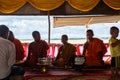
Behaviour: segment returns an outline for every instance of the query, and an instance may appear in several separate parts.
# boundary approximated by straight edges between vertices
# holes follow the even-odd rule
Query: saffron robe
[[[28,50],[28,61],[29,59],[28,64],[30,64],[32,66],[36,65],[38,62],[38,58],[48,57],[47,56],[47,51],[49,48],[48,44],[44,41],[42,40],[38,41],[40,42],[34,42],[30,43]]]
[[[104,62],[103,63],[103,58],[104,54],[108,51],[107,50],[102,40],[101,40],[97,38],[93,38],[93,41],[89,43],[88,47],[86,48],[85,57],[86,55],[86,60],[85,64],[88,66],[103,66]]]
[[[73,58],[76,52],[76,47],[69,43],[63,45],[59,48],[58,53],[58,54],[56,58],[56,66],[60,67],[64,67],[66,65],[70,65],[71,61],[72,60],[70,60],[72,56]]]
[[[16,61],[22,61],[24,58],[24,49],[22,43],[20,42],[21,41],[15,38],[13,42],[15,46],[16,50]]]

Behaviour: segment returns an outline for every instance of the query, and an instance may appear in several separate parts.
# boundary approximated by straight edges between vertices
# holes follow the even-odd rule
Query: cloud
[[[11,30],[13,31],[16,37],[22,39],[20,38],[25,39],[26,38],[31,39],[32,38],[31,35],[34,30],[36,30],[40,32],[41,34],[41,35],[46,33],[47,35],[48,31],[48,24],[46,18],[44,17],[40,18],[42,17],[38,16],[40,17],[36,16],[32,17],[30,16],[28,17],[29,16],[25,17],[21,16],[23,17],[19,16],[20,17],[16,16],[18,17],[13,16],[9,17],[0,17],[0,24],[4,24],[8,26],[10,29]]]
[[[0,16],[0,24],[4,24],[8,26],[10,29],[11,30],[12,30],[17,38],[22,39],[32,39],[32,35],[31,35],[34,30],[36,30],[40,32],[41,34],[42,39],[48,39],[48,17],[46,16]],[[69,26],[63,27],[53,28],[52,25],[53,25],[52,22],[52,16],[51,19],[51,29],[50,27],[51,31],[51,39],[58,38],[60,39],[62,34],[66,34],[70,37],[68,38],[84,38],[86,37],[86,33],[85,33],[87,29],[86,28],[85,26]],[[110,23],[108,24],[97,24],[89,25],[89,28],[94,30],[95,36],[100,38],[103,37],[107,37],[109,38],[110,36],[109,31],[110,27],[114,25],[115,26],[117,26],[120,30],[120,23],[112,24],[114,23],[110,24]],[[120,39],[120,34],[119,37]]]

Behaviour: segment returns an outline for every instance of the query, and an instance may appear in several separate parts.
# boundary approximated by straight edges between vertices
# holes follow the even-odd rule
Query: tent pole
[[[93,17],[91,17],[86,25],[87,30],[88,28],[89,23],[90,24],[91,21],[92,23]]]
[[[51,34],[50,30],[51,32],[50,20],[50,12],[48,10],[48,44],[50,44],[50,32]]]

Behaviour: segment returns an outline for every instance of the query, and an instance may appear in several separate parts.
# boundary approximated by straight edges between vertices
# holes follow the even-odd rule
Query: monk
[[[47,51],[49,48],[49,47],[46,41],[42,40],[41,39],[40,33],[37,31],[33,31],[32,35],[34,39],[34,41],[29,44],[28,51],[28,56],[26,61],[27,61],[29,65],[34,67],[38,62],[38,58],[48,57],[47,56]]]
[[[72,61],[72,57],[74,57],[76,52],[76,47],[69,43],[68,42],[68,36],[66,35],[62,35],[61,40],[61,42],[64,44],[59,48],[58,53],[55,61],[55,65],[59,67],[65,67],[65,65],[70,66],[71,66]]]
[[[14,43],[16,50],[16,61],[18,62],[23,61],[24,57],[24,49],[22,44],[20,40],[16,38],[15,37],[12,31],[9,32],[9,37],[8,38],[10,41]]]
[[[107,50],[102,40],[101,40],[92,36],[94,36],[93,30],[89,29],[89,31],[88,29],[86,33],[87,39],[87,40],[85,44],[84,43],[83,52],[83,56],[84,54],[86,58],[85,65],[88,66],[103,66],[104,64],[103,58],[104,54],[108,51]]]

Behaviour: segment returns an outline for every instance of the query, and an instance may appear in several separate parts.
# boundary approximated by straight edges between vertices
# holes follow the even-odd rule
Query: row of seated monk
[[[75,65],[79,70],[78,66],[82,65],[91,67],[96,66],[100,66],[100,67],[105,65],[104,60],[103,62],[103,57],[107,51],[107,49],[102,40],[98,38],[93,37],[94,35],[93,30],[89,29],[88,29],[86,33],[86,37],[87,37],[86,41],[83,47],[82,56],[81,58],[77,56],[76,55],[76,47],[72,44],[68,42],[68,36],[65,34],[61,36],[61,40],[62,44],[59,48],[58,51],[58,53],[54,61],[52,62],[53,66],[62,67],[71,66]],[[14,80],[18,80],[17,77],[20,80],[24,80],[24,75],[25,71],[23,67],[17,66],[17,62],[18,62],[23,59],[24,55],[23,57],[24,50],[22,45],[20,41],[14,37],[14,36],[11,30],[9,33],[9,28],[5,25],[0,25],[0,43],[1,41],[0,50],[1,55],[0,59],[1,67],[2,68],[0,72],[0,80],[8,80],[12,78],[14,78]],[[47,50],[49,49],[49,45],[46,41],[42,40],[41,39],[40,33],[37,31],[33,31],[32,35],[34,40],[34,41],[29,44],[28,49],[28,55],[24,63],[28,65],[30,67],[34,67],[38,66],[39,59],[46,58],[47,56]],[[111,27],[110,32],[111,38],[110,36],[109,43],[111,55],[111,68],[112,74],[117,75],[115,74],[119,75],[118,70],[118,69],[120,66],[120,40],[118,39],[117,38],[119,33],[119,29],[116,27]],[[43,70],[44,72],[44,69]]]
[[[88,30],[86,34],[87,36],[87,40],[83,47],[82,57],[83,56],[85,56],[85,65],[88,66],[104,66],[104,62],[103,58],[105,54],[107,51],[107,49],[105,45],[102,40],[93,37],[94,35],[93,31],[92,30]],[[33,31],[32,35],[34,40],[33,42],[29,43],[28,47],[28,51],[27,55],[28,54],[25,60],[25,63],[29,65],[29,66],[33,66],[37,64],[38,62],[38,58],[48,57],[47,56],[47,52],[49,48],[49,44],[44,40],[42,40],[39,32],[37,31]],[[76,51],[77,51],[75,46],[73,44],[69,43],[68,42],[68,36],[66,34],[61,36],[61,41],[63,44],[59,47],[57,55],[53,63],[56,66],[61,67],[66,65],[70,65],[74,63],[72,62],[75,60],[72,60],[75,55],[76,57]],[[19,64],[19,61],[23,60],[24,56],[24,51],[25,51],[22,44],[19,40],[15,38],[13,33],[14,32],[10,31],[9,37],[8,39],[14,43],[16,48],[16,60]]]

